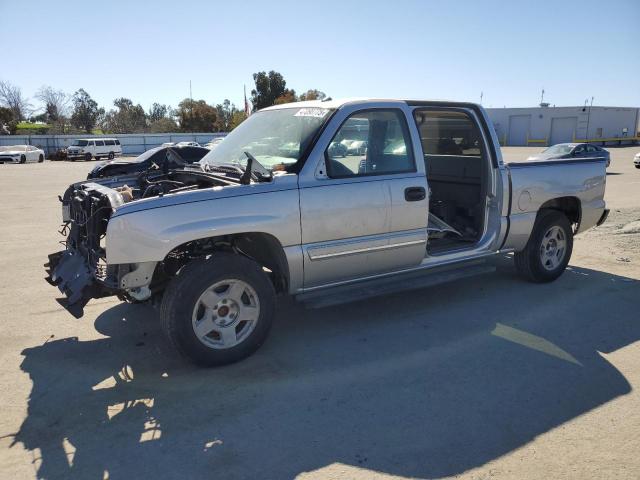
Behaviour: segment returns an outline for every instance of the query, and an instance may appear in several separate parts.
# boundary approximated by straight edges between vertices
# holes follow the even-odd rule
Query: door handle
[[[404,190],[405,200],[409,202],[425,200],[426,196],[426,191],[424,187],[409,187]]]

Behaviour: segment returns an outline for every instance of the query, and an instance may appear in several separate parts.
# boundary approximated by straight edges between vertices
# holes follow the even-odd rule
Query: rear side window
[[[482,156],[484,151],[481,134],[477,124],[467,113],[458,111],[424,110],[420,109],[413,112],[419,131],[424,155],[438,155],[471,156],[475,157]]]
[[[115,145],[115,144],[114,140],[105,140],[105,145],[109,146],[114,145]]]
[[[416,171],[415,163],[407,124],[403,113],[399,110],[381,110],[359,111],[351,115],[342,125],[330,143],[325,153],[327,173],[330,178],[342,178],[375,175],[404,173]]]
[[[96,142],[95,140],[96,146],[103,146],[105,145],[104,141],[100,140],[97,140]]]
[[[116,139],[115,141],[115,145],[120,145],[120,141]]]

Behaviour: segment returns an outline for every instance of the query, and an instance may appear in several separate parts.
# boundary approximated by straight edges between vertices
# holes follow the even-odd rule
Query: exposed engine
[[[138,175],[124,178],[108,178],[94,182],[81,182],[71,185],[61,198],[63,223],[61,233],[66,236],[65,249],[49,256],[49,282],[56,285],[66,294],[69,305],[76,304],[81,310],[88,299],[115,294],[118,284],[118,273],[113,266],[107,266],[103,240],[106,234],[108,222],[116,208],[126,203],[142,199],[217,186],[236,185],[240,182],[235,175],[226,176],[224,172],[212,173],[199,171],[177,170],[164,173],[155,173],[144,172]]]

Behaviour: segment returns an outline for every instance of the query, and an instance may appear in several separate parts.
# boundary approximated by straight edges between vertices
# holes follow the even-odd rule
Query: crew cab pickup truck
[[[164,332],[181,353],[200,365],[218,365],[237,361],[253,353],[265,341],[273,320],[277,295],[289,295],[318,306],[427,285],[491,270],[487,257],[513,251],[516,269],[531,282],[550,282],[562,274],[570,259],[574,235],[602,223],[607,215],[604,198],[606,176],[604,159],[503,162],[497,137],[483,108],[466,102],[374,100],[301,102],[270,107],[251,115],[194,168],[164,171],[157,170],[72,184],[61,199],[66,249],[48,256],[49,281],[67,296],[59,301],[77,317],[91,298],[116,295],[125,301],[156,303]],[[356,142],[367,147],[356,151],[334,147]]]

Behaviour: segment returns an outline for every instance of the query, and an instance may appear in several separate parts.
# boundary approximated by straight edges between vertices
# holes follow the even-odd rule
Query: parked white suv
[[[106,157],[110,160],[117,156],[122,154],[122,148],[119,140],[114,138],[91,138],[89,139],[82,139],[74,140],[71,145],[67,150],[67,158],[73,160],[81,158],[88,161],[94,158],[98,160],[102,157]]]

